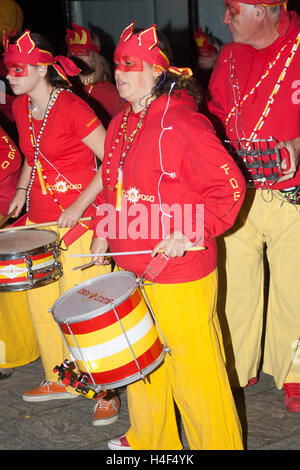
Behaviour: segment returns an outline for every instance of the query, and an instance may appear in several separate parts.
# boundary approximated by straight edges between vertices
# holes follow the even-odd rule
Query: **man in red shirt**
[[[284,388],[286,406],[289,411],[300,412],[300,362],[299,358],[300,320],[298,309],[298,281],[300,273],[300,254],[298,244],[300,233],[299,205],[300,201],[300,174],[299,167],[300,145],[299,69],[300,65],[300,20],[297,13],[287,11],[287,1],[265,0],[263,4],[259,0],[225,1],[226,12],[224,20],[232,34],[233,42],[225,46],[220,53],[210,81],[208,101],[210,112],[217,117],[234,149],[239,150],[237,157],[243,167],[243,157],[249,186],[244,203],[234,228],[225,235],[227,287],[225,309],[234,355],[234,361],[229,361],[229,368],[236,369],[240,386],[256,383],[261,354],[261,340],[264,304],[264,248],[266,247],[270,273],[267,320],[263,364],[263,371],[273,376],[278,389]],[[269,142],[270,137],[274,138],[278,149],[287,149],[290,155],[290,162],[283,156],[281,173],[270,176],[271,170],[263,167],[254,171],[252,163],[263,146],[276,145]],[[257,176],[256,171],[263,171],[265,176]],[[253,145],[257,150],[251,154]]]

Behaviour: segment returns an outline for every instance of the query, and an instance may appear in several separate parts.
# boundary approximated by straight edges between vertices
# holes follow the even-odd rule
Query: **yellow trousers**
[[[35,360],[39,357],[39,350],[37,340],[31,320],[27,304],[27,297],[26,292],[4,292],[0,293],[0,368],[12,368],[25,365]]]
[[[190,449],[217,450],[242,449],[241,430],[226,373],[222,351],[222,341],[215,308],[216,296],[217,274],[214,272],[202,280],[180,284],[156,284],[146,287],[146,293],[154,311],[156,319],[167,344],[171,349],[171,355],[167,354],[163,363],[149,375],[145,384],[141,379],[127,387],[128,405],[131,426],[126,436],[133,450],[177,450],[182,448],[177,427],[174,400],[179,409]]]
[[[52,371],[54,367],[61,364],[65,358],[70,358],[70,354],[62,336],[58,326],[49,310],[57,299],[68,290],[75,285],[88,279],[111,271],[110,266],[100,267],[96,265],[85,270],[80,270],[72,271],[72,268],[84,263],[87,258],[70,258],[69,254],[89,253],[93,232],[89,230],[71,245],[67,251],[61,251],[61,260],[63,267],[63,276],[57,281],[50,284],[27,291],[29,309],[39,346],[40,353],[46,379],[50,381],[58,382],[58,375]],[[51,226],[46,228],[57,232],[61,239],[68,229],[60,229]]]
[[[266,251],[270,275],[263,364],[263,371],[273,376],[278,389],[288,382],[300,382],[300,349],[299,345],[300,333],[299,298],[300,260],[299,242],[300,238],[300,207],[287,203],[279,192],[249,190],[235,225],[220,242],[219,258],[219,268],[225,267],[226,276],[220,284],[220,317],[222,305],[225,306],[225,316],[221,321],[226,352],[229,377],[233,385],[245,386],[251,378],[256,376],[261,358],[261,345],[263,326],[264,296],[264,246]],[[224,241],[223,250],[221,246]]]

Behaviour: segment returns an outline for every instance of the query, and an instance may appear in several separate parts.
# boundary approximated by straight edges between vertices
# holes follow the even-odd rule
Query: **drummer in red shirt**
[[[116,87],[112,82],[112,76],[110,64],[100,53],[100,39],[94,35],[92,36],[89,30],[72,22],[73,29],[67,29],[66,42],[68,50],[68,55],[81,67],[81,61],[87,65],[88,73],[81,72],[79,76],[83,86],[83,90],[89,105],[93,108],[105,127],[107,127],[112,117],[119,113],[124,107],[124,103],[120,97]]]
[[[112,252],[123,252],[115,260],[121,270],[127,270],[139,277],[148,272],[148,265],[153,267],[155,281],[145,288],[162,333],[171,349],[163,363],[147,376],[146,382],[139,380],[127,387],[130,427],[127,433],[109,441],[108,447],[113,450],[182,450],[174,408],[174,400],[180,411],[190,449],[239,449],[243,447],[240,427],[223,362],[220,332],[215,307],[215,299],[217,282],[215,237],[231,227],[242,202],[245,186],[241,173],[214,133],[212,125],[198,110],[201,94],[190,69],[170,66],[171,51],[168,42],[157,30],[155,25],[135,33],[133,23],[123,31],[115,53],[115,77],[120,96],[128,101],[124,110],[112,119],[107,132],[102,172],[103,191],[99,197],[105,204],[99,208],[91,250],[95,255],[95,262],[101,264],[108,246]],[[187,253],[191,246],[205,243],[207,249],[199,253]],[[79,198],[83,202],[93,195],[90,187]],[[198,220],[199,206],[203,205],[204,219]],[[162,258],[154,256],[161,249],[165,252]],[[149,253],[141,256],[135,250]],[[154,269],[152,262],[159,264]],[[185,213],[189,206],[191,213]]]
[[[296,13],[287,9],[287,1],[269,0],[246,0],[242,1],[225,1],[226,11],[224,21],[231,33],[233,41],[223,48],[216,62],[209,88],[209,110],[217,117],[234,149],[240,149],[237,160],[244,169],[248,185],[245,201],[233,230],[224,237],[226,253],[226,300],[225,311],[234,353],[234,361],[229,361],[228,368],[231,377],[238,377],[238,383],[232,383],[243,387],[257,382],[262,353],[261,346],[264,306],[264,248],[266,251],[270,274],[266,328],[262,366],[264,372],[273,376],[278,389],[284,389],[284,401],[288,411],[300,413],[300,332],[299,299],[300,255],[299,247],[300,227],[299,209],[300,205],[300,108],[299,104],[300,34],[300,19]],[[253,165],[267,158],[260,153],[268,146],[274,149],[278,141],[277,148],[285,152],[282,156],[282,171],[280,179],[279,169],[272,175],[266,165],[258,164],[256,173]],[[290,157],[290,165],[284,149],[288,149]],[[225,255],[219,259],[224,263]]]
[[[55,366],[62,363],[69,354],[54,319],[49,314],[49,309],[58,297],[69,288],[89,277],[107,272],[106,267],[100,272],[92,267],[88,272],[81,271],[74,273],[69,258],[69,252],[88,249],[92,235],[87,224],[80,222],[75,231],[60,229],[51,223],[57,220],[66,207],[75,201],[95,175],[95,155],[102,160],[106,131],[92,109],[80,98],[71,92],[68,77],[78,74],[79,70],[71,60],[63,56],[54,57],[51,46],[41,36],[27,31],[5,42],[5,51],[4,60],[8,68],[7,78],[16,97],[13,106],[13,112],[18,130],[20,148],[25,157],[16,192],[8,210],[15,210],[16,218],[25,206],[27,213],[27,224],[49,223],[49,229],[58,232],[59,238],[63,238],[62,245],[68,246],[68,253],[61,251],[63,274],[59,281],[27,291],[29,309],[38,340],[40,353],[46,378],[40,386],[24,392],[23,399],[30,402],[35,402],[65,398],[75,398],[79,395],[69,392],[64,385],[58,382],[58,377],[53,370]],[[93,425],[109,424],[118,418],[119,397],[110,400],[104,398],[105,393],[98,396]],[[93,216],[95,212],[95,206],[91,205],[85,214]]]

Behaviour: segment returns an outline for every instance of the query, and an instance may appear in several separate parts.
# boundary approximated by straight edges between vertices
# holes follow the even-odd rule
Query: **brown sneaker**
[[[28,391],[23,394],[23,400],[29,402],[36,402],[52,400],[57,399],[70,399],[77,398],[80,396],[77,394],[68,392],[67,388],[64,384],[60,384],[55,382],[51,382],[44,380],[39,387]]]
[[[0,380],[9,378],[12,374],[14,370],[13,368],[1,368],[0,366]]]
[[[94,408],[92,425],[96,426],[103,426],[111,424],[117,421],[120,407],[120,401],[117,393],[113,390],[104,393],[102,391],[95,399],[97,403]]]

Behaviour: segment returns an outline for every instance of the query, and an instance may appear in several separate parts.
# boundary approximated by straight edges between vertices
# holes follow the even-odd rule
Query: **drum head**
[[[76,323],[96,317],[112,309],[113,305],[118,306],[131,295],[137,286],[135,273],[127,271],[120,271],[112,273],[101,275],[79,284],[69,290],[55,301],[51,309],[54,319],[59,323]]]
[[[56,240],[58,236],[55,232],[50,230],[31,229],[22,230],[5,232],[0,233],[0,255],[5,255],[18,253],[27,252],[52,243]]]

